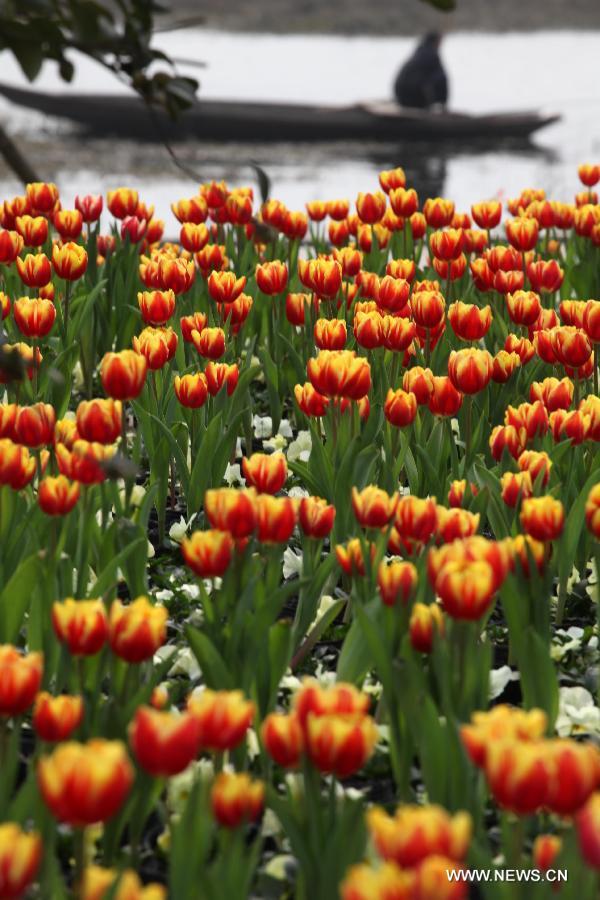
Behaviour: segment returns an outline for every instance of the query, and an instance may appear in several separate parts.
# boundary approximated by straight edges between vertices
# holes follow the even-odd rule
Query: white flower
[[[271,416],[262,417],[254,414],[253,421],[254,436],[258,439],[263,439],[271,437],[273,425]]]
[[[316,615],[308,630],[311,631],[318,623],[331,607],[336,603],[336,599],[330,595],[323,595],[320,600]]]
[[[84,384],[83,371],[79,360],[75,365],[72,371],[72,377],[73,379],[72,386],[75,391],[80,391],[84,388]]]
[[[288,496],[291,498],[296,498],[301,499],[310,496],[309,492],[305,489],[299,486],[293,486],[288,492]]]
[[[153,545],[149,540],[147,543],[147,558],[152,559],[155,555],[155,549]]]
[[[451,425],[452,433],[456,435],[456,437],[460,437],[460,429],[459,422],[457,418],[452,418],[451,421]]]
[[[176,521],[169,529],[169,536],[172,541],[176,543],[181,543],[185,537],[190,524],[188,523],[182,515],[177,523]]]
[[[210,595],[214,590],[220,590],[222,584],[222,580],[220,577],[216,577],[213,579],[203,579],[203,585],[206,593]]]
[[[201,627],[204,621],[204,612],[202,608],[199,607],[194,609],[188,618],[188,623],[195,627]]]
[[[573,687],[563,687],[559,689],[559,710],[555,728],[560,737],[567,737],[573,734],[589,733],[600,734],[600,710],[595,704],[591,693],[583,687],[577,686]]]
[[[242,457],[243,455],[242,444],[242,440],[239,436],[236,440],[235,457],[236,459]]]
[[[488,694],[490,701],[501,695],[510,681],[519,680],[520,676],[518,672],[513,672],[509,665],[505,665],[490,672]]]
[[[293,439],[293,432],[290,423],[288,419],[285,418],[281,420],[278,431],[278,434],[289,440]]]
[[[167,589],[163,589],[156,592],[154,596],[159,603],[163,603],[173,598],[174,594],[171,590]]]
[[[297,555],[290,547],[286,547],[283,558],[283,576],[285,581],[295,575],[300,575],[302,570],[303,557],[301,553]]]
[[[272,810],[267,809],[263,816],[261,826],[261,833],[266,837],[273,837],[281,834],[282,828],[280,821]],[[291,859],[291,857],[286,857],[287,859]]]
[[[255,759],[260,753],[260,748],[257,735],[254,729],[250,728],[247,732],[247,749],[248,755],[250,759]]]
[[[228,463],[224,475],[224,480],[229,487],[238,484],[243,486],[246,482],[241,473],[241,469],[240,464],[232,464]]]
[[[285,437],[279,433],[276,435],[266,440],[263,440],[262,444],[264,451],[281,451],[285,449],[287,445],[287,441]]]
[[[200,595],[200,590],[197,584],[191,583],[181,584],[180,590],[188,599],[192,600],[196,600]]]
[[[299,460],[305,462],[309,459],[312,447],[312,444],[310,432],[306,430],[300,430],[295,440],[290,443],[287,452],[288,461],[291,462]]]
[[[200,669],[196,660],[189,648],[182,648],[178,650],[169,644],[158,649],[154,656],[154,665],[160,665],[164,660],[172,658],[172,665],[167,674],[172,677],[178,675],[186,675],[192,680],[197,679],[201,674]]]
[[[301,680],[296,676],[291,673],[291,670],[287,670],[287,671],[283,677],[280,681],[280,687],[285,690],[289,690],[294,693],[300,689],[301,685]]]
[[[142,485],[134,484],[129,495],[129,501],[132,506],[136,508],[140,506],[144,498],[146,491]],[[119,495],[121,503],[124,504],[126,499],[126,491],[123,481],[119,482],[120,486]]]

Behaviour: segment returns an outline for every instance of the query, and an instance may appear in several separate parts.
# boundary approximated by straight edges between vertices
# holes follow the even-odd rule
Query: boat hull
[[[88,132],[157,141],[183,139],[247,142],[293,141],[304,142],[348,140],[397,141],[470,141],[497,139],[525,139],[537,130],[556,121],[558,117],[531,112],[503,113],[488,115],[470,115],[452,112],[403,109],[387,103],[341,107],[327,107],[312,105],[199,100],[176,120],[172,120],[161,110],[148,107],[136,96],[52,94],[16,88],[0,84],[0,94],[18,105],[77,123]]]

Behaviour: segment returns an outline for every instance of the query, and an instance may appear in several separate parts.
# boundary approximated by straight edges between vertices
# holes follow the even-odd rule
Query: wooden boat
[[[560,116],[533,112],[514,112],[474,115],[445,111],[416,110],[398,107],[395,103],[368,103],[342,107],[331,107],[315,105],[206,100],[201,98],[174,122],[161,110],[149,107],[136,95],[88,95],[68,92],[53,94],[14,87],[0,83],[0,94],[13,103],[50,115],[70,120],[91,133],[149,140],[180,139],[265,142],[278,141],[334,141],[341,140],[404,141],[496,141],[504,139],[526,139],[535,131],[556,121]]]

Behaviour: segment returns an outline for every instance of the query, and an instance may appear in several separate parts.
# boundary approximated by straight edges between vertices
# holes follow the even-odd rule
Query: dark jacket
[[[446,105],[448,98],[448,84],[447,77],[438,52],[438,37],[429,35],[421,42],[413,54],[403,66],[397,76],[394,88],[396,99],[400,105],[411,107],[426,108],[435,104]]]

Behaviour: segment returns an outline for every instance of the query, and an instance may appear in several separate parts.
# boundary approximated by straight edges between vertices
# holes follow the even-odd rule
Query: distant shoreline
[[[486,0],[457,0],[457,10],[445,15],[420,0],[344,0],[326,3],[317,0],[222,0],[218,7],[205,5],[197,0],[171,0],[172,11],[166,19],[176,19],[205,16],[202,24],[207,28],[240,32],[335,34],[347,36],[376,35],[412,36],[432,29],[444,32],[467,31],[504,32],[550,30],[600,30],[600,8],[598,0],[558,0],[504,0],[494,4]]]

